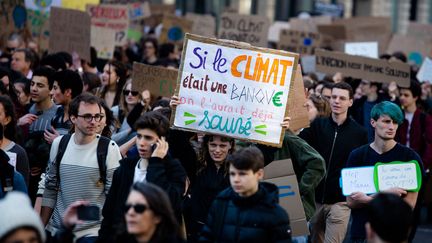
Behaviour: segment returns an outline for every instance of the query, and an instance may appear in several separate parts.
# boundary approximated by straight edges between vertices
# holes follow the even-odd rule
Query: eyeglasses
[[[133,205],[131,204],[126,204],[124,207],[124,211],[125,213],[128,212],[131,207],[133,208],[135,212],[140,214],[145,212],[145,211],[150,208],[147,205],[143,204],[137,204]]]
[[[101,114],[95,114],[94,116],[90,114],[86,114],[82,115],[77,115],[78,117],[82,117],[85,121],[90,122],[94,119],[96,122],[100,122],[104,116]]]
[[[136,96],[140,93],[137,91],[127,90],[123,90],[123,95],[127,96],[127,95],[131,94],[132,96]]]

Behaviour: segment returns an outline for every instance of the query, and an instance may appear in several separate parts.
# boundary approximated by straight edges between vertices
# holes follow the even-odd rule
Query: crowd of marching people
[[[156,97],[147,90],[135,90],[132,84],[132,62],[178,69],[181,58],[177,45],[159,42],[151,36],[128,48],[117,48],[112,60],[100,60],[93,49],[91,60],[83,60],[67,52],[41,53],[17,32],[7,36],[0,52],[0,242],[286,242],[407,242],[413,239],[420,219],[421,209],[426,208],[432,219],[432,202],[429,178],[432,164],[432,91],[430,80],[416,80],[416,68],[412,68],[410,87],[398,87],[396,83],[387,84],[351,78],[348,72],[320,78],[315,73],[303,73],[303,79],[310,127],[294,131],[290,130],[290,118],[286,117],[281,125],[285,130],[281,149],[249,143],[220,135],[187,132],[170,129],[171,112],[180,104],[178,97]],[[357,191],[348,196],[343,195],[339,183],[342,168],[367,166],[396,160],[403,161],[417,160],[420,165],[424,183],[419,193],[396,188],[372,196]],[[274,184],[263,182],[263,168],[273,161],[288,158],[292,161],[311,235],[293,237],[288,213],[278,204],[278,189]],[[396,62],[408,62],[401,52],[379,57]]]

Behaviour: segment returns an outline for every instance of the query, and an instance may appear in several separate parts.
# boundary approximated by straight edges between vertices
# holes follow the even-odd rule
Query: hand
[[[365,193],[361,192],[353,192],[348,198],[351,200],[356,202],[357,203],[365,204],[369,202],[371,198],[372,197],[367,196]]]
[[[78,200],[68,206],[64,213],[62,220],[62,222],[65,227],[69,229],[73,229],[76,224],[81,224],[84,222],[78,219],[77,208],[80,206],[85,205],[89,205],[89,202],[80,200]]]
[[[151,157],[157,157],[163,159],[167,154],[169,146],[164,137],[161,137],[163,138],[157,140],[156,144],[156,148],[153,152]]]
[[[51,126],[50,130],[48,129],[45,130],[44,134],[44,138],[50,145],[56,137],[60,136],[60,134]]]
[[[392,188],[382,191],[385,192],[389,193],[394,194],[400,197],[403,197],[407,195],[407,191],[401,188],[395,187],[396,188]]]
[[[179,104],[180,106],[179,98],[177,96],[173,95],[171,98],[170,103],[170,108],[173,109],[177,107]]]
[[[281,124],[282,128],[287,129],[289,129],[290,125],[289,123],[291,119],[290,117],[284,117],[283,122],[281,122]]]
[[[37,176],[41,175],[42,171],[42,169],[38,167],[31,167],[30,170],[30,175],[33,176]]]
[[[34,114],[30,114],[30,113],[25,115],[20,118],[19,119],[17,124],[18,126],[29,125],[33,123],[38,117],[38,116]]]

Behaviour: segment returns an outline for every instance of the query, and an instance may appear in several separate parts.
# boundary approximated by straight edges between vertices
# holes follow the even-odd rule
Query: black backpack
[[[104,187],[106,184],[107,170],[106,161],[109,145],[111,141],[108,137],[100,136],[97,147],[97,159],[99,168],[100,176],[99,182],[103,183]],[[57,174],[57,185],[60,185],[60,164],[65,151],[66,151],[67,146],[71,137],[71,134],[67,134],[62,137],[60,141],[56,158]]]

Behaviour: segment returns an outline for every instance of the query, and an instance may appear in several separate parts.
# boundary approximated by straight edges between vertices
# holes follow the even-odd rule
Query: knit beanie
[[[32,209],[30,200],[27,195],[21,192],[13,191],[6,194],[6,197],[0,200],[0,240],[9,233],[16,229],[23,227],[30,227],[35,229],[39,234],[43,242],[45,242],[46,238],[44,229],[43,224],[38,214]]]

